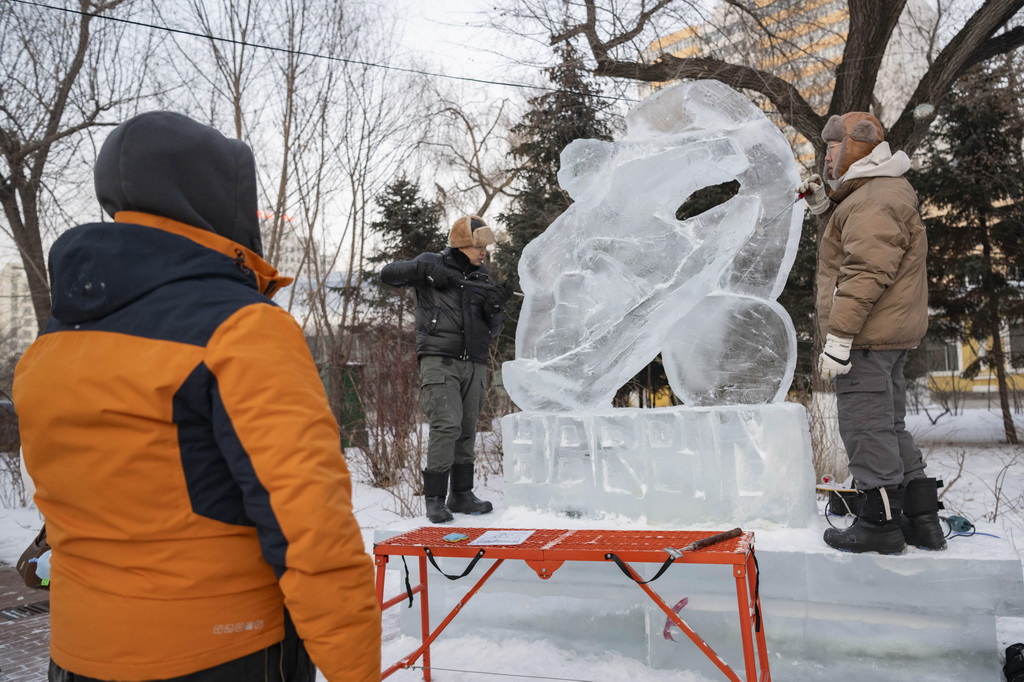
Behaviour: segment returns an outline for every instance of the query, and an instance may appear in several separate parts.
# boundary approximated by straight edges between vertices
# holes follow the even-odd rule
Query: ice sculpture
[[[708,524],[808,526],[815,517],[809,429],[802,405],[780,402],[789,386],[795,363],[795,332],[789,316],[775,300],[784,285],[799,240],[803,203],[794,201],[799,177],[791,149],[777,127],[753,104],[733,89],[714,81],[698,81],[667,88],[649,97],[627,116],[627,136],[613,143],[578,139],[563,150],[559,181],[575,203],[525,249],[518,268],[525,298],[516,336],[517,357],[502,368],[505,388],[522,411],[502,419],[506,504],[579,516],[618,514],[657,526]],[[671,387],[685,406],[644,410],[611,408],[616,390],[661,352]],[[676,218],[677,209],[694,191],[735,180],[739,191],[722,204],[683,222]]]
[[[766,403],[781,400],[790,383],[795,362],[795,332],[788,316],[775,299],[781,291],[798,245],[804,203],[793,203],[799,178],[791,149],[777,127],[745,97],[718,81],[695,81],[665,89],[644,100],[626,118],[628,135],[621,141],[576,140],[562,151],[559,182],[575,203],[524,250],[518,269],[525,298],[516,334],[516,359],[503,365],[504,386],[516,404],[524,410],[583,411],[609,406],[616,390],[661,352],[672,389],[687,406]],[[696,190],[733,180],[739,181],[739,193],[721,205],[683,222],[675,218],[678,207]]]

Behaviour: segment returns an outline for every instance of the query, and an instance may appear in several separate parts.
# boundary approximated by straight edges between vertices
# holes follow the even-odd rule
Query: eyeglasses
[[[842,142],[831,142],[827,144],[827,154],[834,155],[842,144]]]

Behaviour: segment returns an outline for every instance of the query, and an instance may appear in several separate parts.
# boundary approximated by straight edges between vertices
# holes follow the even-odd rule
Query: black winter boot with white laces
[[[823,539],[830,546],[836,549],[855,553],[874,552],[882,554],[899,554],[905,552],[906,544],[901,526],[901,519],[905,489],[897,486],[885,487],[861,491],[864,495],[858,517],[850,527],[843,529],[830,528],[825,531]]]

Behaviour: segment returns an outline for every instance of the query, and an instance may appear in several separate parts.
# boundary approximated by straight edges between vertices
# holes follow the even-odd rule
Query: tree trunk
[[[644,31],[655,17],[668,13],[671,0],[659,0],[631,17],[620,16],[613,8],[615,3],[601,3],[597,0],[581,0],[586,10],[585,19],[569,25],[548,22],[552,45],[580,36],[586,40],[595,62],[594,75],[656,83],[682,79],[716,79],[736,89],[755,91],[771,101],[783,120],[815,145],[817,168],[822,164],[826,150],[819,136],[827,118],[813,110],[804,96],[790,83],[768,71],[738,63],[733,55],[726,60],[719,54],[678,57],[664,52],[653,61],[625,47]],[[999,54],[1007,54],[1024,44],[1024,27],[1018,26],[1004,30],[1024,5],[1024,0],[985,0],[971,15],[930,62],[910,99],[886,137],[893,149],[913,153],[935,116],[914,114],[920,104],[940,105],[957,78],[972,66]],[[836,80],[828,115],[869,109],[883,55],[907,0],[849,0],[849,29],[840,66],[835,71]],[[779,40],[758,21],[757,31],[767,52],[785,55],[790,46]],[[730,4],[750,14],[749,3],[729,0]],[[605,16],[613,17],[614,21],[602,22]]]
[[[1000,405],[1007,444],[1019,444],[1019,441],[1010,405],[1008,384],[1005,363],[1005,357],[1002,344],[1000,320],[996,309],[993,304],[990,321],[993,342],[992,346],[991,361],[996,374]]]
[[[985,274],[982,282],[987,310],[988,330],[992,337],[992,350],[990,354],[990,365],[995,371],[1005,434],[1008,444],[1018,444],[1018,439],[1009,402],[1009,392],[1005,367],[1005,357],[1002,346],[1000,310],[1000,294],[994,278],[993,248],[990,240],[989,223],[984,212],[980,217],[980,234],[982,238],[982,254]]]

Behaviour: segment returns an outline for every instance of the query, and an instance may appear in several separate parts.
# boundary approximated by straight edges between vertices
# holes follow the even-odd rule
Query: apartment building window
[[[1009,342],[1008,347],[1010,356],[1008,364],[1014,369],[1024,369],[1024,322],[1020,322],[1009,325]]]
[[[931,337],[926,337],[921,348],[925,358],[925,365],[928,372],[955,372],[960,370],[960,347],[958,343],[945,341]]]

